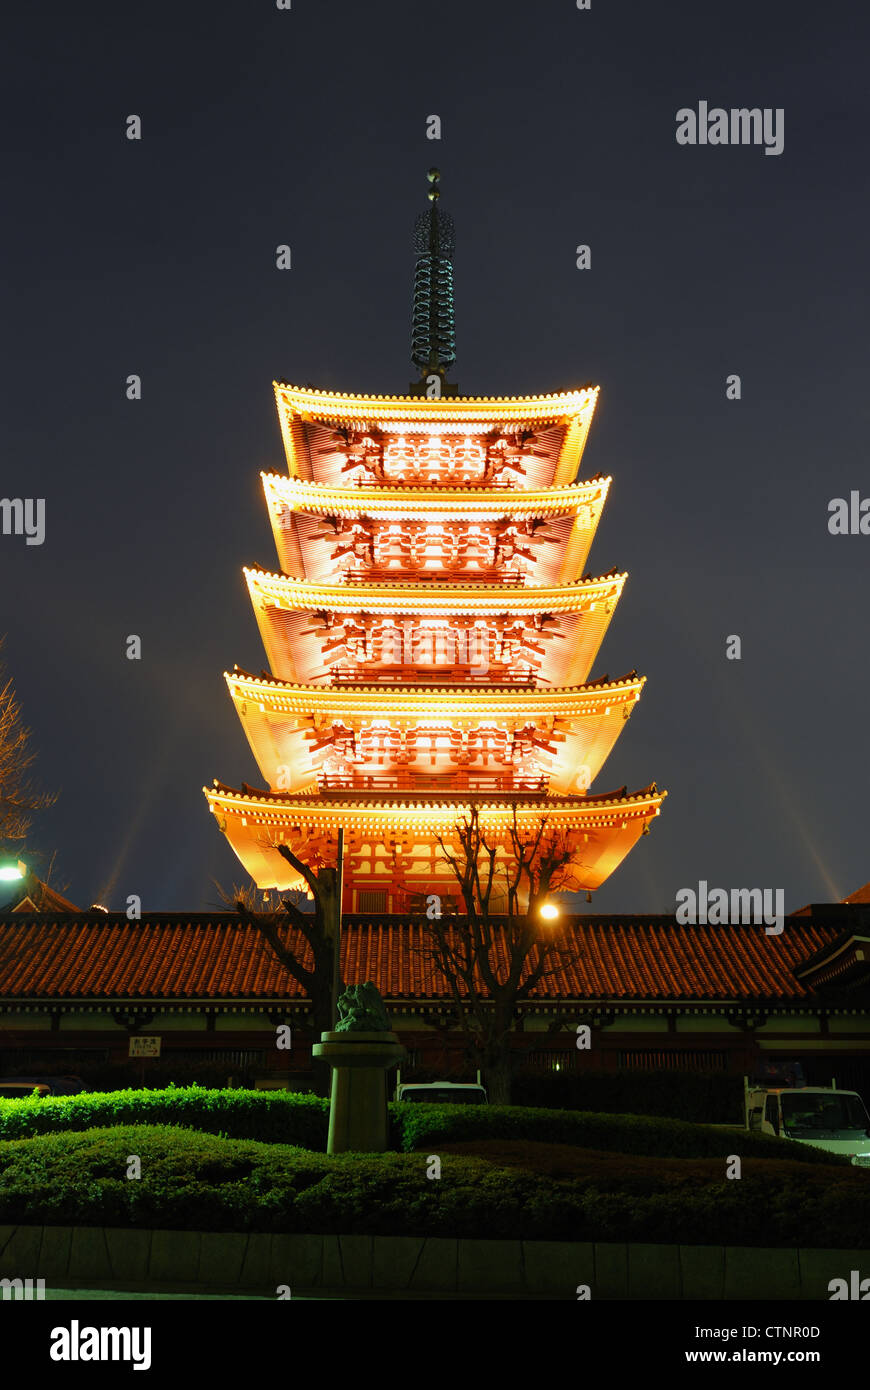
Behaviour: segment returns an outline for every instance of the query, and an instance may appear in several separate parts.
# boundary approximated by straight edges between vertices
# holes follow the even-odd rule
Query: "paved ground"
[[[81,1288],[46,1289],[45,1301],[136,1301],[141,1300],[252,1301],[281,1302],[272,1295],[240,1295],[211,1291],[134,1290]],[[431,1292],[419,1293],[391,1293],[361,1292],[357,1293],[318,1291],[293,1294],[292,1302],[313,1301],[478,1301],[472,1296]],[[484,1297],[482,1301],[515,1301],[508,1298],[494,1298],[490,1295]],[[529,1301],[530,1295],[520,1295],[522,1301]]]
[[[268,1301],[255,1297],[226,1294],[200,1293],[149,1292],[114,1290],[86,1289],[46,1289],[44,1301],[104,1301],[121,1300],[125,1301],[138,1300],[199,1300]]]

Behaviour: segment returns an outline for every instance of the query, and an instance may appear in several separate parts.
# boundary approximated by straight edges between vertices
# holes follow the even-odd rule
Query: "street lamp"
[[[8,857],[0,857],[0,881],[15,881],[23,879],[26,873],[26,867],[23,862],[16,858]]]
[[[14,851],[0,850],[0,913],[12,908],[14,904],[20,900],[22,893],[21,881],[27,878],[27,866],[17,855]]]

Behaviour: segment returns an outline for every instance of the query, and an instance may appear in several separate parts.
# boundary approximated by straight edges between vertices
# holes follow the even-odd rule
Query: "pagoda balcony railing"
[[[430,685],[445,686],[478,683],[485,685],[514,685],[537,688],[537,678],[528,672],[513,669],[499,670],[491,667],[484,670],[472,665],[455,663],[437,667],[407,666],[375,666],[370,669],[334,670],[330,674],[335,685],[365,685],[396,684],[413,686]]]
[[[362,774],[322,774],[320,781],[321,790],[345,790],[355,792],[383,792],[400,791],[453,793],[464,792],[542,793],[546,790],[547,780],[544,776],[518,778],[511,772],[484,774],[463,770],[437,775],[417,774],[400,767],[394,773]]]
[[[436,490],[464,488],[466,487],[490,490],[522,492],[524,489],[519,480],[512,478],[487,478],[480,476],[471,479],[463,474],[439,473],[433,477],[426,471],[403,477],[392,476],[379,478],[375,480],[361,476],[357,472],[352,481],[351,487],[362,489],[376,486],[384,489],[407,490],[409,485],[419,488]]]
[[[344,584],[367,584],[373,582],[391,582],[414,583],[428,581],[449,584],[466,583],[513,588],[526,587],[526,575],[514,573],[504,573],[496,569],[478,570],[456,569],[426,570],[423,566],[402,568],[374,567],[363,569],[346,569],[341,573]]]
[[[503,479],[484,466],[471,467],[458,470],[447,467],[439,468],[424,465],[421,469],[405,468],[396,471],[393,467],[384,468],[380,461],[365,464],[360,461],[351,461],[344,467],[343,472],[354,471],[353,486],[363,488],[375,487],[401,489],[441,488],[452,489],[461,488],[513,491],[523,491],[522,483],[514,478]],[[361,475],[360,468],[365,470]]]

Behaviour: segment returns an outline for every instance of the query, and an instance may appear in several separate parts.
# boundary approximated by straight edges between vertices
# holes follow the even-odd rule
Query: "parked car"
[[[38,1076],[36,1077],[14,1077],[0,1078],[0,1099],[12,1099],[33,1097],[34,1093],[41,1097],[79,1094],[85,1090],[84,1083],[77,1077],[54,1077]]]

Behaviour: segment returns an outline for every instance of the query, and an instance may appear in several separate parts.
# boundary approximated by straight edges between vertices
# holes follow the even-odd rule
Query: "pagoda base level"
[[[571,892],[595,891],[608,878],[659,814],[665,794],[654,785],[633,794],[620,791],[603,796],[497,798],[474,800],[467,794],[455,800],[404,797],[355,799],[338,792],[328,797],[272,794],[245,788],[239,793],[219,785],[205,793],[219,826],[248,873],[260,889],[287,892],[306,887],[302,879],[278,849],[282,843],[290,844],[302,859],[316,854],[323,863],[335,862],[337,831],[344,830],[344,908],[352,912],[427,911],[426,897],[454,897],[457,892],[457,880],[441,855],[440,838],[458,850],[462,819],[471,806],[478,808],[481,833],[504,861],[510,859],[513,828],[525,841],[538,834],[544,819],[549,833],[559,836],[573,861]]]
[[[386,1072],[402,1060],[406,1051],[392,1032],[322,1032],[322,1042],[313,1046],[312,1055],[325,1061],[333,1068],[327,1154],[350,1152],[385,1152],[389,1146],[389,1121]]]

